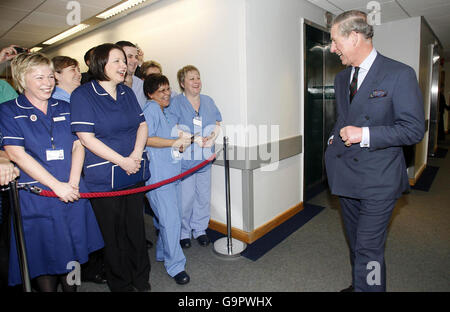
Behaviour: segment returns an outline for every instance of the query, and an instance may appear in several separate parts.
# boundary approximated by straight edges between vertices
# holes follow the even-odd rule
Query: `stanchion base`
[[[246,249],[247,245],[246,243],[240,241],[233,238],[231,240],[231,245],[229,249],[228,246],[228,241],[227,237],[224,237],[219,239],[214,242],[214,251],[217,255],[227,257],[239,257],[242,252]]]

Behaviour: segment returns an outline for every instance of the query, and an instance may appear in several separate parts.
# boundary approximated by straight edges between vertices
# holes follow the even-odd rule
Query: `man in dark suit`
[[[352,285],[343,291],[386,291],[386,278],[384,252],[388,226],[396,201],[409,186],[402,146],[415,144],[421,141],[425,131],[424,113],[422,97],[414,70],[406,65],[383,56],[374,49],[372,43],[373,27],[367,23],[367,15],[362,11],[347,11],[336,17],[331,28],[331,52],[336,53],[348,68],[338,73],[335,79],[335,91],[337,106],[337,120],[326,149],[325,158],[328,181],[332,193],[339,196],[342,215],[350,249],[352,269]]]

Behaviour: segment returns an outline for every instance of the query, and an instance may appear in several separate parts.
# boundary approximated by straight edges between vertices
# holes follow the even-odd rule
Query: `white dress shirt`
[[[359,66],[357,89],[358,90],[359,89],[371,67],[377,55],[377,51],[373,48],[369,55],[366,58]],[[367,127],[362,127],[362,139],[360,143],[360,147],[366,147],[366,148],[370,147],[370,135],[369,128]],[[350,83],[354,75],[355,69],[353,66],[350,77]]]

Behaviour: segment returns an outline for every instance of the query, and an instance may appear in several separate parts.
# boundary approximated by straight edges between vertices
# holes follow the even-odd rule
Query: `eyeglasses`
[[[171,88],[169,87],[166,88],[158,89],[157,92],[164,93],[171,93]]]

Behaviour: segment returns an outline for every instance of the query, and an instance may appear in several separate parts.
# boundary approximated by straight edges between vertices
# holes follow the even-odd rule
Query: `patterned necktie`
[[[355,69],[354,74],[352,80],[350,84],[350,103],[351,103],[357,91],[358,79],[358,73],[360,68],[358,67],[354,67]]]

